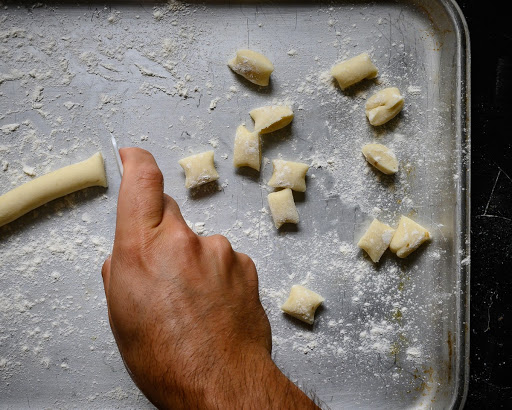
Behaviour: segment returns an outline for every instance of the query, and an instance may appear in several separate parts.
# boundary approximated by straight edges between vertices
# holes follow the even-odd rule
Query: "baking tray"
[[[119,178],[108,134],[115,133],[121,146],[139,146],[153,152],[166,178],[166,192],[175,197],[191,227],[200,235],[222,233],[230,239],[235,249],[253,256],[260,274],[260,295],[273,329],[273,354],[278,365],[296,383],[319,398],[325,407],[350,409],[461,408],[468,382],[469,282],[469,39],[464,19],[454,1],[405,1],[373,2],[267,2],[145,3],[5,3],[0,11],[0,185],[2,192],[51,170],[81,160],[99,150],[105,155],[109,189],[92,188],[55,201],[0,229],[0,408],[145,408],[152,407],[132,383],[123,366],[109,328],[99,267],[111,250]],[[289,103],[296,111],[292,126],[263,138],[263,171],[235,170],[232,165],[232,146],[236,127],[243,122],[252,127],[249,110],[273,103]],[[374,265],[355,245],[373,217],[394,225],[404,213],[430,229],[434,239],[403,261],[387,253],[379,265]],[[295,197],[301,220],[298,226],[275,230],[266,203],[272,159],[280,157],[310,163],[306,193]],[[368,51],[381,72],[379,78],[341,92],[326,73],[335,62]],[[276,66],[269,88],[256,87],[231,72],[226,65],[237,49],[247,47],[263,52]],[[397,86],[406,98],[403,113],[384,127],[372,128],[365,119],[364,104],[369,95],[386,86]],[[292,284],[302,283],[326,298],[312,328],[286,316],[279,310]],[[178,160],[186,155],[213,148],[220,179],[217,183],[189,193]],[[371,169],[360,153],[362,145],[375,141],[392,147],[400,160],[400,172],[392,179]]]

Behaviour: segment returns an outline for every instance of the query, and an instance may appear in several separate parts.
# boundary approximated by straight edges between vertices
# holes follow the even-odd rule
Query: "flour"
[[[36,175],[36,172],[34,167],[29,166],[25,165],[24,167],[23,165],[23,172],[27,175],[33,177]]]
[[[217,107],[217,105],[221,98],[219,97],[217,97],[212,100],[211,101],[209,106],[209,110],[212,111]]]
[[[74,107],[75,107],[76,104],[74,102],[68,101],[63,104],[68,110],[70,110]]]

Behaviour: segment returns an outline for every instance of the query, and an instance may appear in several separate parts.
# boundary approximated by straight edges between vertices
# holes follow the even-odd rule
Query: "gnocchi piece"
[[[274,67],[270,60],[262,54],[248,49],[237,50],[236,57],[228,62],[228,66],[236,73],[242,76],[253,83],[262,86],[267,86],[269,83],[270,74],[274,71]]]
[[[367,144],[362,148],[362,152],[368,162],[380,171],[387,175],[395,174],[398,170],[398,162],[396,157],[394,153],[390,149],[385,146],[381,144]]]
[[[234,146],[234,150],[233,163],[235,167],[243,167],[245,166],[250,167],[258,171],[260,170],[261,156],[261,148],[260,137],[258,133],[248,131],[246,127],[240,124],[236,131]]]
[[[372,62],[368,54],[363,52],[362,54],[345,61],[339,63],[332,67],[330,72],[333,77],[337,80],[340,87],[343,90],[365,79],[371,79],[377,77],[378,73],[378,69]]]
[[[391,87],[382,90],[370,97],[366,103],[365,107],[367,116],[371,125],[378,126],[383,124],[389,121],[397,115],[402,110],[404,103],[404,99],[397,87]]]
[[[374,263],[378,262],[388,247],[394,234],[395,230],[389,226],[375,219],[374,219],[365,233],[359,241],[357,245],[362,249],[366,251]]]
[[[288,298],[281,308],[284,312],[308,324],[313,324],[316,310],[325,300],[322,296],[300,285],[293,285]]]
[[[296,208],[291,189],[287,188],[283,190],[271,193],[268,196],[268,200],[271,212],[276,228],[279,229],[284,223],[293,223],[297,224],[299,221],[299,216]]]
[[[185,185],[186,188],[195,188],[204,184],[218,180],[219,176],[214,165],[214,151],[208,151],[202,153],[190,156],[179,160],[179,163],[182,167],[185,173],[186,178]]]
[[[398,257],[403,258],[407,257],[411,253],[418,248],[421,244],[430,239],[430,233],[420,225],[405,216],[402,216],[390,244],[390,250],[395,253]]]
[[[279,188],[290,188],[295,191],[302,192],[306,192],[306,186],[305,177],[310,165],[302,163],[282,160],[276,159],[278,160],[273,160],[273,173],[271,178],[268,182],[268,186]]]
[[[291,123],[294,117],[294,114],[290,107],[284,106],[264,106],[250,111],[250,115],[255,123],[255,132],[266,134],[282,128]]]

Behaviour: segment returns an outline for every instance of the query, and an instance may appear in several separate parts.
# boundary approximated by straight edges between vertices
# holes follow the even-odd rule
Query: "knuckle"
[[[227,257],[232,256],[234,252],[232,248],[231,244],[228,239],[224,236],[220,235],[214,235],[208,238],[209,244],[213,251],[217,254],[222,257]]]
[[[238,259],[242,271],[245,272],[246,278],[255,285],[256,289],[258,288],[258,278],[257,269],[255,264],[253,260],[248,255],[241,253],[237,253]]]
[[[173,240],[176,245],[185,249],[189,251],[193,252],[197,251],[200,247],[200,241],[198,236],[187,226],[183,226],[181,227],[175,228],[173,235]]]
[[[104,262],[101,269],[101,273],[104,278],[107,273],[109,268],[111,258],[109,256]]]
[[[246,254],[242,253],[238,253],[239,260],[243,267],[249,269],[256,271],[256,267],[254,261]]]

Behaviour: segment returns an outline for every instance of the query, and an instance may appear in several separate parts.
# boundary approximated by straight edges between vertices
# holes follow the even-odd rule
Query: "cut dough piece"
[[[390,244],[395,230],[389,226],[375,219],[374,219],[365,233],[359,241],[357,245],[368,253],[373,262],[377,263]]]
[[[0,226],[4,225],[18,218],[32,210],[48,202],[76,191],[93,186],[98,186],[107,187],[107,182],[103,158],[100,152],[98,152],[86,160],[75,164],[64,167],[32,180],[8,192],[0,197]]]
[[[208,151],[206,152],[194,155],[184,158],[178,161],[185,172],[186,179],[185,184],[185,188],[194,188],[204,184],[218,180],[219,176],[214,165],[214,151]]]
[[[277,159],[279,160],[273,160],[273,174],[268,183],[269,186],[279,188],[290,188],[295,191],[302,192],[306,192],[306,186],[305,177],[310,165],[308,165],[303,163],[287,161]]]
[[[316,310],[321,303],[325,301],[323,297],[316,293],[300,285],[293,285],[288,298],[281,308],[286,313],[308,324],[313,324]]]
[[[270,76],[274,69],[274,67],[270,60],[262,54],[248,49],[237,50],[236,57],[228,62],[228,66],[236,73],[242,76],[253,83],[262,86],[268,86]]]
[[[268,200],[271,212],[276,228],[280,228],[284,223],[293,223],[297,224],[299,221],[299,216],[294,201],[291,189],[288,188],[277,192],[270,193],[268,196]]]
[[[402,216],[390,244],[390,250],[395,253],[398,257],[403,258],[407,257],[411,253],[418,248],[421,244],[430,239],[430,233],[420,225],[405,216]]]
[[[241,167],[245,166],[250,167],[258,171],[260,170],[261,156],[261,148],[260,137],[258,133],[248,131],[246,127],[240,124],[236,131],[234,146],[234,150],[233,163],[235,167]]]
[[[404,99],[397,87],[390,87],[382,90],[370,97],[366,103],[366,115],[368,118],[371,125],[378,126],[387,122],[393,118],[402,110],[404,103]]]
[[[331,68],[331,75],[337,80],[339,85],[342,90],[365,79],[371,79],[377,77],[378,73],[378,69],[372,62],[367,53],[362,53],[362,54],[337,64]]]
[[[380,171],[388,175],[395,174],[398,170],[398,162],[396,157],[394,153],[390,149],[385,146],[381,144],[367,144],[362,148],[362,152],[368,162]]]
[[[255,123],[255,132],[263,134],[272,132],[282,128],[291,123],[294,117],[293,112],[290,107],[284,106],[264,106],[250,111],[250,114]]]

